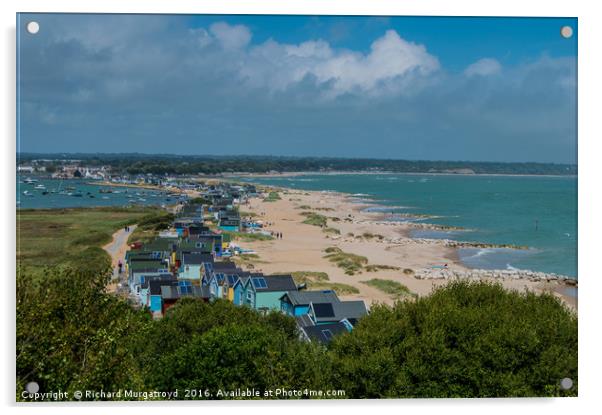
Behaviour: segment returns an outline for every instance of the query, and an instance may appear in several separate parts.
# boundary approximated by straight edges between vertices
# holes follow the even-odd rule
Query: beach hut
[[[309,312],[310,306],[313,303],[326,303],[341,302],[335,292],[331,290],[315,291],[303,291],[290,291],[281,296],[280,301],[282,311],[287,314],[293,316],[298,316],[310,313]]]
[[[252,274],[245,284],[244,295],[244,304],[261,311],[276,310],[281,310],[281,304],[280,300],[283,295],[288,292],[297,290],[296,285],[291,275],[272,275],[268,276],[261,274]]]

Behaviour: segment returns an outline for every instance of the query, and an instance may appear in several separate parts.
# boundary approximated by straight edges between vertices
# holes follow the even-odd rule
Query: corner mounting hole
[[[37,21],[32,21],[28,23],[26,27],[28,32],[31,34],[37,34],[39,31],[40,27]]]
[[[572,37],[573,35],[573,30],[571,26],[563,26],[560,32],[562,37],[568,39]]]

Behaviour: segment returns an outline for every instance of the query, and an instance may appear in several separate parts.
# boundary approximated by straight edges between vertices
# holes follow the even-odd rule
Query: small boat
[[[47,195],[50,193],[48,191],[44,191],[43,190],[42,195]]]
[[[33,188],[35,189],[44,190],[47,188],[42,184],[38,184],[40,185],[37,185]]]
[[[107,200],[111,199],[107,196],[103,196],[102,199]]]
[[[26,190],[24,192],[23,190],[23,195],[31,197],[35,196],[30,192]]]

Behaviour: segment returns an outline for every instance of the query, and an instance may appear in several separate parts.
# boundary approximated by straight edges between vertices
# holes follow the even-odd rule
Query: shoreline
[[[392,304],[396,299],[361,282],[375,278],[395,281],[404,285],[413,293],[419,296],[428,294],[434,288],[454,279],[488,280],[501,283],[505,288],[521,291],[547,292],[559,298],[573,310],[577,310],[577,297],[569,295],[567,288],[577,289],[578,282],[561,275],[522,270],[476,270],[464,265],[459,256],[458,247],[493,247],[510,248],[493,244],[470,243],[452,240],[412,238],[408,236],[414,225],[408,222],[378,221],[380,212],[365,212],[365,208],[376,203],[357,204],[352,201],[353,195],[331,191],[310,191],[258,184],[264,188],[281,192],[281,199],[274,202],[264,202],[260,199],[252,199],[248,205],[241,206],[241,210],[253,212],[265,221],[272,224],[266,230],[284,233],[284,238],[273,241],[255,242],[241,242],[241,246],[254,250],[258,256],[257,266],[267,273],[306,271],[327,272],[332,283],[350,284],[360,292],[346,296],[350,298],[362,299],[370,303],[381,302]],[[335,247],[346,253],[367,257],[368,264],[375,264],[384,268],[375,272],[362,272],[357,275],[348,275],[324,258],[323,251],[329,247]],[[327,225],[323,228],[303,223],[306,217],[300,214],[305,211],[312,212],[327,217]],[[339,235],[323,232],[329,228],[337,228]],[[362,234],[378,235],[368,239],[361,237]],[[294,241],[288,242],[289,236]]]
[[[559,175],[547,174],[530,174],[476,173],[433,172],[405,172],[383,171],[303,171],[301,172],[286,172],[264,173],[225,173],[218,176],[227,179],[240,177],[249,178],[277,178],[294,177],[312,175],[386,175],[431,176],[465,176],[488,177],[547,177],[554,178],[571,177],[578,178],[576,174]]]

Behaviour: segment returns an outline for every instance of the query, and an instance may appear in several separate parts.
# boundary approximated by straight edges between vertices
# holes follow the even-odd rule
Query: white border
[[[147,414],[164,414],[167,410],[182,413],[209,411],[264,413],[285,411],[289,414],[321,410],[363,412],[377,410],[429,413],[499,413],[533,411],[551,413],[581,413],[596,408],[600,379],[599,347],[600,343],[600,309],[597,294],[601,292],[602,271],[596,250],[602,229],[600,225],[601,197],[597,178],[600,174],[600,140],[602,136],[598,123],[601,91],[599,78],[602,71],[599,42],[602,37],[602,23],[593,2],[507,0],[494,2],[467,0],[363,0],[274,0],[270,1],[254,0],[204,1],[168,0],[95,0],[81,1],[5,0],[0,2],[3,34],[2,77],[4,95],[0,105],[1,123],[4,133],[2,170],[4,175],[2,228],[4,236],[0,253],[5,270],[3,274],[3,327],[2,356],[5,362],[0,380],[2,404],[10,407],[7,412],[32,413],[38,412],[81,413],[85,409],[80,405],[62,405],[53,409],[38,406],[14,407],[14,306],[15,224],[15,12],[187,13],[246,14],[336,14],[359,15],[435,15],[458,16],[549,16],[578,17],[579,45],[579,266],[580,283],[579,320],[580,327],[579,350],[579,399],[435,400],[324,402],[242,402],[146,405],[142,410]],[[125,413],[133,409],[109,403],[84,408],[92,413],[105,414],[109,406],[111,412]]]

